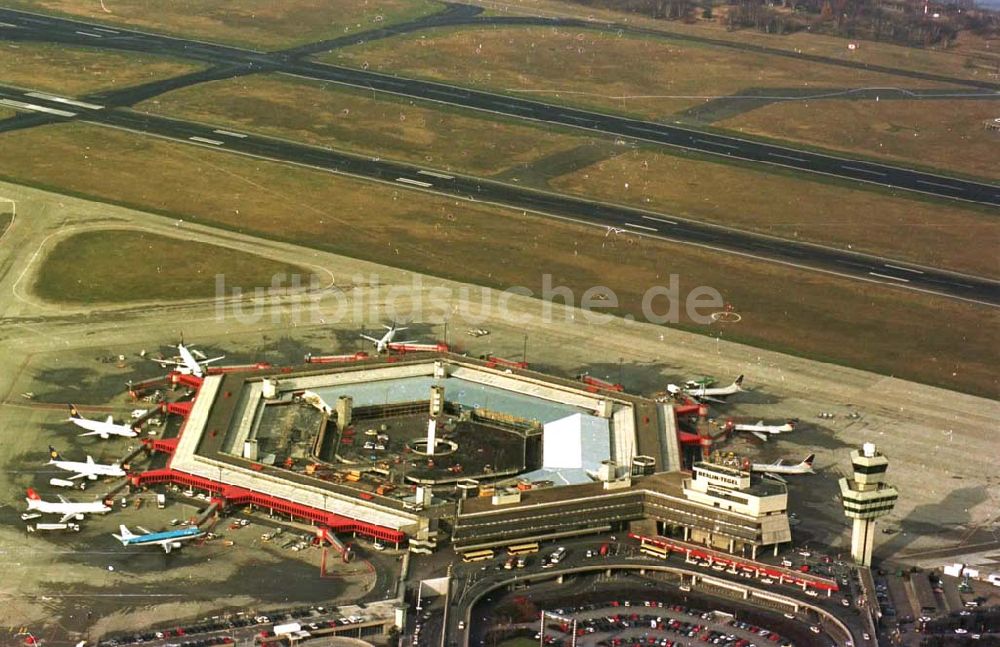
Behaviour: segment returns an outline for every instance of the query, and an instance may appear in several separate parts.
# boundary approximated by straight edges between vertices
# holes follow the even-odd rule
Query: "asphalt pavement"
[[[8,40],[59,42],[191,58],[224,67],[231,76],[262,72],[282,72],[329,82],[500,114],[511,117],[589,130],[712,155],[777,166],[913,191],[946,198],[1000,206],[1000,189],[998,185],[865,160],[829,155],[767,142],[578,109],[440,83],[303,60],[304,55],[352,43],[445,24],[470,23],[480,25],[511,23],[511,19],[475,16],[470,10],[453,7],[396,28],[387,28],[281,52],[267,53],[218,44],[123,29],[0,8],[0,38]],[[531,24],[568,24],[566,20],[531,18]],[[906,76],[930,77],[943,82],[956,80],[911,71]],[[166,79],[163,92],[180,87]],[[880,67],[878,71],[907,72]],[[779,49],[769,53],[790,54]],[[835,60],[819,57],[825,64]],[[147,92],[157,87],[150,83]],[[599,27],[600,23],[583,25]]]
[[[174,139],[178,141],[390,183],[400,188],[417,189],[514,208],[727,252],[812,270],[995,306],[1000,304],[1000,282],[895,260],[757,234],[652,212],[520,187],[510,184],[360,156],[179,120],[136,113],[120,109],[168,91],[198,83],[265,71],[282,71],[343,84],[612,134],[703,152],[913,190],[940,196],[1000,205],[1000,187],[858,160],[852,160],[667,125],[602,114],[435,83],[299,60],[300,56],[313,50],[309,46],[270,54],[228,46],[102,26],[0,8],[0,28],[0,38],[67,42],[182,56],[214,63],[209,69],[129,88],[93,94],[79,100],[0,87],[0,103],[30,112],[0,122],[0,132],[77,119]],[[493,18],[479,18],[471,10],[450,6],[444,12],[375,33],[386,36],[416,28],[472,20],[485,24]],[[323,43],[324,49],[348,43],[336,39]]]

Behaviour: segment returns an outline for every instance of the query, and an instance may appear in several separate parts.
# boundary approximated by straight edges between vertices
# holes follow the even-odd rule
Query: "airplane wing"
[[[140,526],[136,526],[136,528],[145,534],[152,534],[151,531],[148,530]]]
[[[227,356],[223,355],[212,358],[206,358],[198,360],[200,364],[207,364],[221,360]]]
[[[66,513],[61,518],[59,523],[65,523],[69,521],[75,517],[77,513]]]
[[[725,404],[726,402],[725,400],[711,396],[703,395],[694,395],[695,398],[700,401],[708,401],[720,404]]]
[[[184,364],[175,360],[169,359],[151,358],[151,362],[152,361],[156,363],[162,367],[171,366],[180,366]]]
[[[88,455],[87,458],[87,464],[89,465],[93,465],[96,463],[95,462],[92,457],[93,456]]]
[[[379,343],[381,340],[372,337],[361,333],[360,337],[364,339],[368,340],[374,343]]]
[[[112,415],[109,415],[106,420],[106,423],[110,425],[115,423]]]
[[[779,475],[774,473],[769,472],[765,472],[765,476],[774,480],[787,484],[787,480]]]
[[[761,440],[767,442],[768,438],[767,434],[761,432],[755,431],[754,431],[750,433],[757,437]]]
[[[58,499],[63,503],[65,504],[69,504],[70,502],[66,497],[60,494],[57,494]]]
[[[417,340],[409,340],[397,341],[393,341],[388,343],[389,348],[390,347],[410,344],[422,343]]]
[[[81,437],[85,436],[100,435],[105,434],[106,432],[99,430],[93,430],[78,435]]]
[[[69,477],[69,480],[76,480],[82,478],[87,477],[89,474],[85,472],[82,472],[78,473],[73,476]]]

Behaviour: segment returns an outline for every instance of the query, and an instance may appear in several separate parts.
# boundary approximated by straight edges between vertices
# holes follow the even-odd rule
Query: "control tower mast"
[[[852,544],[851,553],[857,564],[870,567],[873,549],[876,519],[892,512],[899,493],[896,488],[885,483],[884,479],[888,466],[888,459],[878,451],[874,443],[865,443],[861,450],[852,451],[853,478],[844,477],[840,479],[839,484],[845,515],[853,520]]]

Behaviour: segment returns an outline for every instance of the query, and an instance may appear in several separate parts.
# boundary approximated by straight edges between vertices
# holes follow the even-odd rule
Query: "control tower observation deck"
[[[879,452],[874,443],[865,443],[861,450],[854,450],[852,454],[853,476],[840,478],[839,484],[845,515],[853,520],[852,543],[852,555],[857,563],[864,566],[871,566],[876,520],[890,513],[893,509],[899,493],[896,488],[884,482],[885,474],[889,465],[887,457]]]

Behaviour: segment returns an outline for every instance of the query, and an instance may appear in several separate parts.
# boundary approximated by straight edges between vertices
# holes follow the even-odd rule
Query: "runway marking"
[[[679,224],[675,221],[649,216],[643,216],[644,220],[645,219],[659,222],[672,225],[676,225]]]
[[[75,31],[76,34],[90,37],[95,38],[102,38],[102,35],[89,32],[79,31]]]
[[[504,106],[513,109],[518,109],[522,110],[530,108],[524,105],[501,102],[497,102],[496,106],[497,105]]]
[[[107,33],[112,34],[119,34],[120,32],[115,30],[106,28],[98,27],[93,27],[94,31],[98,31]]]
[[[563,113],[559,113],[559,116],[564,118],[573,120],[579,122],[588,122],[592,121],[592,119]]]
[[[16,25],[8,23],[0,22],[0,27],[18,28],[18,25]]]
[[[867,169],[845,165],[843,165],[840,167],[844,170],[859,172],[884,177],[888,174],[884,172],[876,171]]]
[[[653,232],[659,231],[655,228],[638,224],[629,222],[623,224],[629,227],[637,228],[650,231],[655,231]]]
[[[94,110],[104,109],[103,105],[89,103],[49,94],[38,92],[28,92],[25,96],[76,106]]]
[[[15,108],[55,115],[57,116],[70,117],[76,116],[76,113],[57,109],[9,99],[0,99],[0,104]]]
[[[245,134],[239,133],[223,130],[219,130],[213,130],[213,132],[217,134],[239,138],[245,138],[248,136]]]
[[[836,259],[835,262],[842,264],[865,268],[870,267],[866,264],[862,263],[848,260],[844,259]]]
[[[693,141],[699,142],[710,145],[714,145],[731,149],[738,149],[738,146],[702,139],[697,138],[693,138]]]
[[[868,274],[876,277],[888,279],[905,283],[909,283],[909,279],[873,272],[869,271]]]
[[[807,160],[803,158],[779,153],[769,152],[767,153],[769,156],[776,157],[791,160],[799,162],[806,162]]]
[[[444,174],[432,171],[423,170],[419,170],[418,173],[419,174],[425,175],[448,180],[454,179],[454,176]]]
[[[952,185],[948,185],[925,180],[917,179],[916,182],[922,184],[930,186],[934,186],[947,189],[960,191],[964,191],[964,188]]]
[[[884,266],[890,268],[913,273],[918,274],[924,274],[924,272],[919,270],[914,269],[900,266],[887,263],[885,263]]]
[[[223,145],[222,141],[210,139],[198,136],[190,136],[189,140],[197,142],[209,144],[217,146]]]
[[[641,126],[629,126],[629,130],[640,130],[645,133],[652,133],[655,135],[664,135],[665,133],[661,130],[657,130],[654,128],[644,128]]]
[[[400,177],[395,180],[397,182],[408,184],[425,188],[434,186],[431,183],[418,181],[413,179],[402,177]]]

